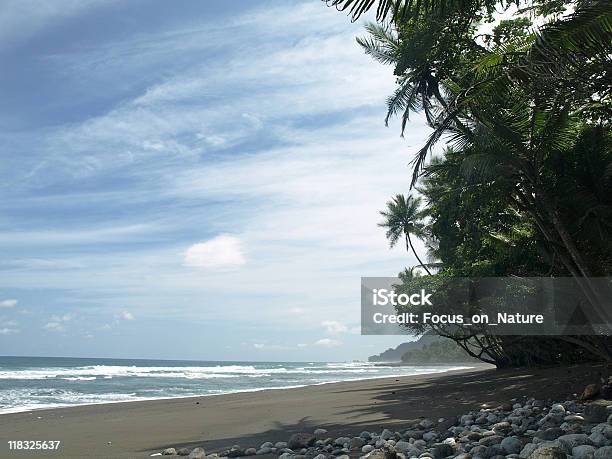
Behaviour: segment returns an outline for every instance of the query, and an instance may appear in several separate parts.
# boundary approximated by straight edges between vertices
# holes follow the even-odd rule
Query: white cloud
[[[240,239],[234,236],[223,234],[207,241],[195,244],[188,248],[184,256],[184,263],[186,266],[202,268],[234,268],[245,264],[246,260],[242,248],[242,243]]]
[[[43,327],[43,329],[51,331],[65,331],[65,328],[63,324],[58,322],[47,322]]]
[[[295,347],[281,344],[254,343],[252,348],[259,350],[274,351],[278,351],[294,349],[294,348]]]
[[[18,300],[14,299],[8,299],[0,301],[0,308],[12,308],[14,307],[18,304]]]
[[[342,343],[338,340],[327,338],[324,338],[320,339],[314,343],[315,346],[328,347],[328,348],[340,346]]]
[[[1,328],[0,329],[0,335],[7,335],[19,333],[19,330],[17,329],[5,327]]]
[[[6,321],[0,321],[0,335],[5,335],[16,334],[20,332],[17,322],[13,320],[10,320]]]
[[[56,332],[60,332],[65,331],[65,324],[73,319],[72,315],[68,313],[60,316],[56,315],[52,316],[48,322],[43,326],[43,329]]]
[[[337,321],[330,320],[326,320],[321,323],[321,324],[326,330],[328,333],[335,334],[343,333],[347,331],[348,331],[348,327],[345,325]]]
[[[63,245],[82,244],[133,240],[137,239],[141,241],[145,233],[153,233],[160,230],[148,224],[134,224],[136,225],[116,226],[104,228],[85,229],[83,230],[68,228],[64,230],[55,231],[48,231],[44,230],[36,231],[10,231],[0,232],[0,246],[8,246],[17,244],[38,245]],[[37,263],[38,258],[31,261]]]
[[[118,319],[130,321],[135,319],[134,315],[131,312],[127,311],[122,311],[114,316]]]

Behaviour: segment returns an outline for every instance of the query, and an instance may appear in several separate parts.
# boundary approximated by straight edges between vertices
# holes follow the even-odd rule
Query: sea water
[[[179,397],[210,395],[271,389],[280,389],[342,381],[443,372],[466,367],[450,366],[398,366],[360,362],[251,362],[107,359],[28,357],[0,357],[0,413],[18,412],[46,408]]]

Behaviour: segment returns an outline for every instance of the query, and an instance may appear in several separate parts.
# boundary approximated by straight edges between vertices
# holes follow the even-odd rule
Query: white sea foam
[[[172,398],[291,388],[345,381],[391,377],[440,372],[462,367],[409,367],[381,366],[364,362],[336,363],[269,364],[261,363],[251,364],[185,365],[183,361],[174,366],[126,365],[116,365],[115,361],[108,365],[98,364],[75,366],[25,366],[19,368],[0,366],[0,413],[16,412],[79,405]]]
[[[167,378],[205,379],[222,378],[234,378],[243,375],[251,377],[259,377],[277,374],[328,374],[331,370],[335,373],[357,374],[370,373],[379,373],[388,367],[376,367],[371,365],[345,364],[330,364],[326,367],[307,368],[303,367],[291,368],[280,367],[274,368],[257,368],[253,366],[232,365],[204,367],[200,366],[168,367],[148,366],[116,366],[100,365],[66,368],[43,368],[13,371],[0,371],[0,380],[38,380],[58,378],[76,381],[94,380],[98,377],[109,379],[115,377],[144,377]]]

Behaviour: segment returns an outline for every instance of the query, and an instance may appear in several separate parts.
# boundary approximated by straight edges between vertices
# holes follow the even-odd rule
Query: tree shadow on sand
[[[158,451],[170,447],[205,448],[207,452],[220,452],[236,444],[244,448],[251,447],[258,448],[264,442],[287,441],[292,434],[298,432],[312,432],[317,428],[326,428],[330,437],[357,435],[363,430],[378,431],[384,428],[397,429],[407,428],[413,422],[425,417],[435,419],[460,415],[470,410],[497,406],[530,397],[554,400],[562,400],[581,392],[587,382],[594,382],[610,372],[611,368],[604,365],[579,365],[566,367],[496,370],[492,369],[463,374],[440,375],[432,379],[397,379],[395,383],[381,382],[371,403],[353,406],[338,413],[344,418],[343,422],[328,423],[316,422],[309,417],[301,418],[297,423],[289,424],[275,422],[272,429],[236,437],[230,436],[222,438],[204,439],[188,443],[159,445],[146,451]],[[335,394],[372,391],[368,388],[330,385],[330,393]]]

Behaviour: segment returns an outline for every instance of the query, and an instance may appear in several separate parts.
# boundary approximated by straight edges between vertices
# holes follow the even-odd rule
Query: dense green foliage
[[[402,361],[411,364],[420,364],[457,363],[474,361],[475,359],[467,354],[466,352],[450,340],[445,340],[425,345],[421,348],[412,350],[407,352],[402,355]]]
[[[411,113],[422,110],[433,133],[414,157],[412,183],[423,197],[424,208],[410,208],[410,220],[418,224],[396,228],[409,240],[409,232],[427,242],[431,259],[438,268],[434,275],[420,278],[410,269],[401,275],[404,286],[426,283],[440,287],[451,278],[493,276],[572,276],[597,315],[612,324],[612,312],[600,302],[587,277],[608,276],[612,273],[612,143],[610,128],[612,68],[612,4],[607,1],[540,0],[505,2],[486,0],[432,0],[425,2],[380,0],[378,12],[379,23],[367,25],[368,35],[357,40],[367,53],[380,62],[393,67],[398,89],[389,97],[387,118],[400,115],[404,129]],[[453,339],[472,355],[501,366],[612,359],[612,340],[604,336],[508,337],[459,328],[434,330]],[[415,197],[395,197],[383,214],[387,229],[404,218],[399,202],[419,203]],[[377,2],[369,0],[338,0],[335,6],[346,7],[357,16]],[[431,150],[443,138],[447,143],[447,149],[430,159]],[[506,19],[493,23],[496,11],[506,11]],[[394,231],[386,233],[393,244],[400,236]],[[413,327],[415,332],[426,331],[420,327]]]

